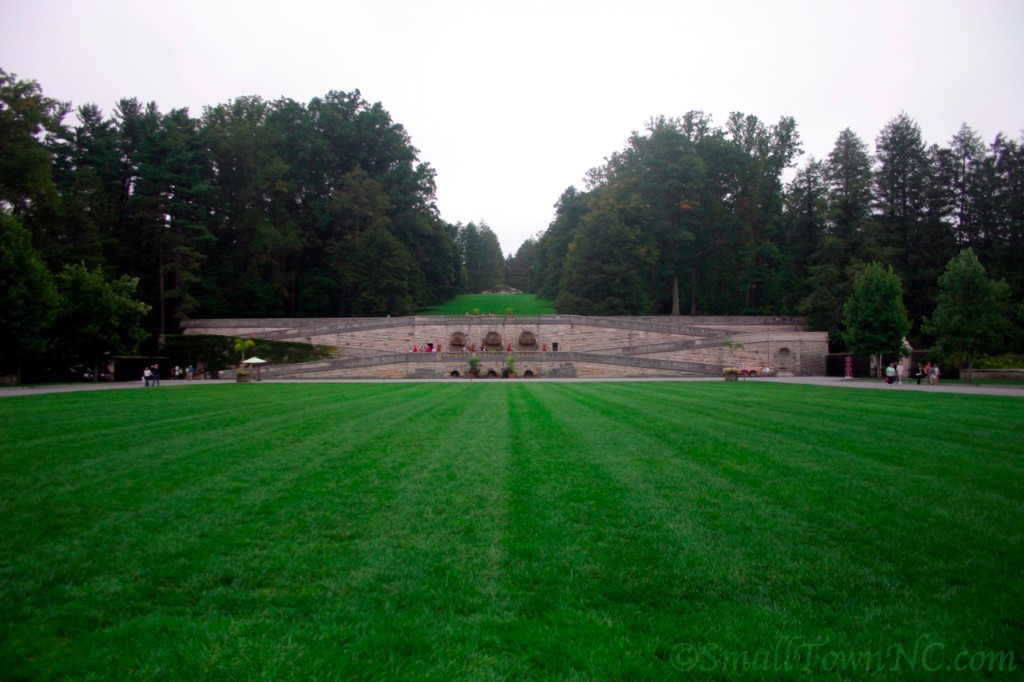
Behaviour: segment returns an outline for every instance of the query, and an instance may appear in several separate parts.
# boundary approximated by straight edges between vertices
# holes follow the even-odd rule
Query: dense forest
[[[46,96],[38,83],[0,71],[0,214],[6,251],[24,249],[4,281],[11,292],[39,291],[48,276],[62,297],[85,281],[112,300],[110,318],[117,319],[130,299],[142,304],[142,335],[148,344],[177,330],[179,320],[198,317],[361,316],[401,315],[503,282],[555,301],[559,312],[586,314],[801,314],[839,341],[843,306],[860,272],[876,261],[900,276],[915,337],[934,308],[940,274],[954,255],[970,246],[993,277],[1006,279],[1017,302],[1024,291],[1024,148],[1001,135],[988,145],[965,124],[945,146],[926,145],[914,120],[900,113],[877,135],[874,151],[850,129],[840,132],[828,159],[797,162],[802,153],[798,128],[792,117],[767,125],[754,116],[735,113],[720,127],[702,112],[652,120],[589,174],[583,191],[570,186],[558,199],[550,226],[506,259],[488,225],[445,223],[435,205],[435,170],[420,160],[409,135],[379,103],[367,103],[358,92],[332,92],[305,103],[247,97],[206,107],[198,119],[183,109],[161,112],[156,104],[123,98],[109,115],[90,103],[77,107]],[[5,335],[55,315],[21,305],[5,324]],[[40,307],[59,306],[49,294],[34,297]],[[28,300],[9,292],[11,302]]]
[[[71,263],[116,278],[125,275],[138,280],[138,298],[150,306],[145,326],[153,337],[175,331],[178,321],[191,317],[364,316],[408,314],[467,291],[479,291],[503,282],[505,263],[497,238],[486,224],[448,224],[439,217],[434,201],[434,170],[420,161],[407,133],[379,103],[368,104],[358,93],[333,92],[304,104],[287,99],[269,102],[253,96],[207,107],[198,119],[181,109],[163,113],[156,104],[123,98],[109,117],[91,103],[76,108],[45,95],[37,83],[0,71],[0,208],[28,231],[36,253],[54,275]]]
[[[603,315],[660,314],[806,314],[813,329],[829,331],[833,342],[842,345],[843,307],[859,275],[873,262],[889,267],[900,277],[914,345],[931,344],[921,325],[934,309],[941,275],[949,262],[964,249],[972,249],[993,279],[1005,279],[1017,303],[1024,294],[1024,146],[1000,134],[989,146],[965,123],[946,146],[926,145],[916,122],[903,112],[891,120],[877,136],[874,152],[851,129],[841,131],[828,158],[797,164],[801,143],[795,120],[786,116],[771,126],[750,115],[733,113],[722,127],[697,110],[678,118],[655,118],[587,176],[585,192],[570,186],[559,198],[551,226],[508,259],[508,279],[512,285],[554,300],[559,311]]]

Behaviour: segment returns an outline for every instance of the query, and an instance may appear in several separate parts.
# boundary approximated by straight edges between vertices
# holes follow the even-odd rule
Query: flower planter
[[[726,373],[725,372],[724,377],[726,381],[738,381],[739,377],[739,373]]]

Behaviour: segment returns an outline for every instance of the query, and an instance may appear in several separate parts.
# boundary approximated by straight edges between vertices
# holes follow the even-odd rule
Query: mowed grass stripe
[[[401,478],[400,468],[410,465],[403,445],[416,436],[415,425],[433,423],[423,415],[436,409],[432,396],[410,401],[405,390],[364,393],[365,400],[338,399],[338,393],[307,408],[290,438],[281,435],[277,419],[260,419],[260,412],[288,411],[287,403],[302,398],[291,390],[284,392],[291,400],[237,412],[232,421],[246,426],[241,431],[229,426],[222,452],[189,451],[186,443],[151,440],[154,452],[177,452],[177,470],[192,468],[192,460],[214,456],[215,469],[191,472],[184,484],[179,476],[141,483],[154,492],[152,499],[139,498],[130,509],[90,497],[90,490],[63,490],[61,499],[74,500],[73,510],[62,509],[54,498],[39,513],[57,523],[83,509],[91,509],[95,517],[79,515],[75,528],[50,527],[61,534],[62,544],[55,546],[31,540],[22,542],[24,563],[29,572],[22,578],[31,581],[41,565],[55,568],[47,582],[64,590],[67,602],[87,593],[98,597],[108,590],[123,591],[126,581],[147,592],[133,597],[142,613],[162,604],[192,604],[201,611],[230,613],[252,606],[245,601],[266,602],[267,595],[276,592],[290,601],[300,601],[304,591],[296,588],[309,578],[306,560],[316,541],[308,531],[312,525],[343,539],[359,529],[353,518],[359,511],[371,517]],[[335,513],[342,508],[346,515],[337,528],[307,518],[325,506]],[[110,580],[101,561],[112,561],[115,566],[145,566],[134,574]],[[214,437],[210,429],[222,424],[212,419],[189,438]],[[119,493],[116,475],[102,478],[92,488],[111,485],[114,499]],[[60,565],[32,561],[31,553],[65,558]],[[78,533],[86,534],[95,543],[77,553]],[[407,421],[415,428],[395,433]],[[145,462],[148,452],[133,452]],[[309,472],[323,474],[318,483]],[[154,393],[141,398],[156,401]],[[123,477],[121,486],[134,483]]]
[[[348,598],[338,603],[339,615],[351,626],[343,648],[330,653],[336,660],[335,670],[350,680],[371,668],[380,677],[427,679],[486,679],[495,665],[492,640],[486,630],[487,624],[509,618],[501,569],[507,500],[507,408],[504,392],[488,388],[481,390],[462,383],[425,389],[423,399],[430,408],[430,420],[414,420],[396,425],[403,433],[398,445],[409,465],[393,497],[379,508],[355,547],[348,569],[338,574]]]
[[[663,419],[653,419],[649,410],[622,396],[643,392],[636,384],[589,398],[591,404],[607,403],[606,411],[618,414],[617,426],[632,422],[645,429],[701,434],[703,443],[714,442],[714,433],[731,433],[738,441],[722,445],[723,458],[708,450],[696,451],[722,475],[736,482],[731,487],[718,478],[713,486],[736,511],[740,500],[750,500],[745,514],[730,521],[750,537],[771,541],[766,545],[776,557],[790,552],[812,569],[816,564],[832,575],[836,565],[842,566],[829,608],[862,601],[873,611],[875,603],[892,603],[891,625],[924,626],[909,616],[921,596],[930,594],[941,585],[961,585],[962,577],[984,564],[987,588],[998,589],[1007,574],[1021,572],[1004,554],[1021,557],[1020,523],[1008,516],[1021,513],[1019,490],[1016,499],[991,495],[984,483],[972,488],[956,475],[972,465],[949,454],[952,464],[938,477],[931,463],[932,443],[897,437],[893,447],[916,448],[910,456],[899,453],[887,455],[889,442],[867,464],[856,454],[849,470],[858,474],[841,479],[823,471],[822,462],[839,461],[848,456],[848,444],[860,451],[868,447],[846,432],[833,437],[832,448],[800,451],[798,443],[779,442],[776,448],[756,424],[768,424],[775,405],[786,404],[793,412],[801,412],[799,387],[785,402],[766,403],[768,410],[745,404],[742,419],[727,406],[717,418],[693,404],[693,396],[683,389],[674,401],[675,387],[651,388],[663,397],[662,406],[684,407],[677,414],[699,415],[697,422],[681,421],[669,407],[662,411]],[[1020,481],[1019,450],[1016,457],[991,463],[1006,479]],[[786,575],[781,566],[764,564],[750,577]],[[817,429],[806,423],[801,431],[826,442],[820,432],[836,426],[823,420]],[[814,591],[828,593],[830,582],[806,571],[803,579],[815,582]],[[1012,444],[1018,437],[1003,423],[999,430]],[[975,616],[967,613],[958,625],[970,630]],[[928,473],[920,473],[907,463],[908,459],[923,465]],[[1009,408],[1012,415],[1012,401],[995,401]],[[754,426],[735,428],[737,420]],[[733,593],[742,595],[742,586],[736,585]],[[876,476],[862,475],[875,469]]]
[[[0,402],[0,667],[17,676],[117,677],[335,679],[674,679],[674,644],[710,642],[744,651],[773,645],[778,637],[828,638],[836,648],[884,649],[931,634],[952,650],[1022,650],[1021,408],[1012,400],[815,389],[767,384],[450,382],[443,384],[210,386],[17,399]],[[58,438],[44,426],[57,418],[66,426]],[[880,433],[878,421],[910,425]],[[904,679],[905,670],[882,672],[880,679]],[[140,438],[133,426],[142,421],[152,425]]]
[[[517,605],[518,619],[507,625],[504,639],[524,669],[516,672],[525,678],[564,679],[641,679],[653,669],[665,669],[671,646],[654,633],[649,620],[671,617],[651,607],[655,602],[662,604],[672,585],[664,580],[655,555],[639,533],[637,521],[623,514],[622,494],[629,494],[615,482],[590,446],[588,435],[570,421],[579,417],[581,427],[587,423],[587,415],[576,412],[572,397],[556,387],[517,386],[509,392],[513,395],[513,494],[507,567]]]

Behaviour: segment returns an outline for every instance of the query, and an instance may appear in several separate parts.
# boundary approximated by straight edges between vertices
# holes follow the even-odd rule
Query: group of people
[[[153,364],[153,365],[145,367],[143,373],[143,382],[145,386],[160,386],[160,369],[158,364]]]
[[[923,366],[918,363],[914,363],[913,370],[913,375],[916,379],[919,386],[923,380],[927,380],[929,385],[937,385],[941,373],[938,365],[928,362]],[[891,385],[902,385],[905,372],[905,368],[901,362],[892,362],[885,368],[885,383]]]
[[[144,368],[142,379],[145,386],[160,386],[160,365],[155,363]],[[182,379],[193,380],[195,373],[194,366],[190,365],[184,369],[179,366],[173,366],[170,371],[171,379]]]

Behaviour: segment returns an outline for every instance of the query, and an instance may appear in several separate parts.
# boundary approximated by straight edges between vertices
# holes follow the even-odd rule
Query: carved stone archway
[[[449,348],[453,351],[464,351],[467,341],[467,335],[463,332],[453,332],[449,340]]]
[[[520,350],[527,351],[534,351],[538,350],[538,345],[536,337],[532,332],[528,331],[524,331],[519,335],[518,345]]]
[[[483,343],[484,349],[488,351],[500,351],[502,348],[502,339],[500,334],[495,331],[490,331],[484,336]]]

